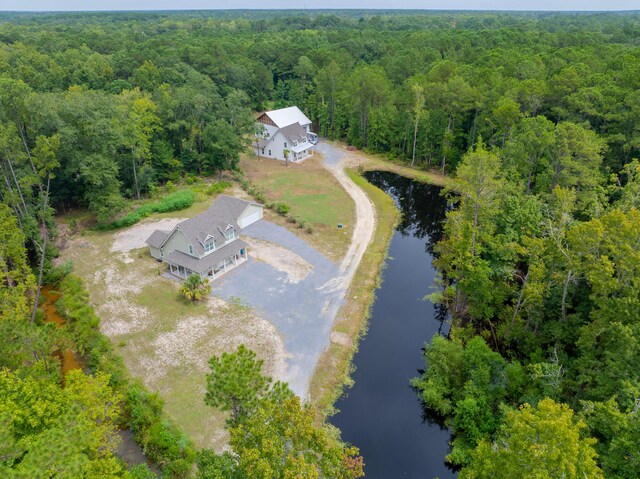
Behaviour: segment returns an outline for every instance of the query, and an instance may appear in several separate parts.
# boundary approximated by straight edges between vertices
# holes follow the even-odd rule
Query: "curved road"
[[[355,202],[355,222],[350,245],[348,250],[340,264],[340,275],[327,283],[324,287],[333,290],[341,290],[343,295],[349,287],[354,275],[366,249],[372,240],[375,229],[375,208],[363,190],[358,187],[346,174],[344,170],[346,163],[344,150],[328,143],[320,142],[316,149],[324,155],[324,165],[335,177]]]
[[[289,281],[288,275],[264,262],[250,259],[247,265],[229,272],[215,283],[212,294],[227,300],[237,297],[253,308],[257,315],[269,321],[276,327],[282,338],[285,352],[285,369],[277,379],[286,381],[294,392],[303,399],[307,398],[309,385],[320,357],[330,344],[331,332],[338,312],[365,251],[373,237],[375,225],[375,210],[368,197],[344,172],[344,167],[349,156],[343,149],[323,142],[317,149],[324,154],[324,164],[353,199],[355,204],[355,216],[350,246],[340,264],[336,264],[318,252],[303,240],[285,228],[263,220],[253,224],[243,230],[243,235],[274,243],[294,253],[312,266],[311,272],[299,281]],[[249,281],[253,287],[246,288]]]

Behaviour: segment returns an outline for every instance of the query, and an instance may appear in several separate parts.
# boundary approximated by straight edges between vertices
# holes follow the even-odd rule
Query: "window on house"
[[[297,142],[294,142],[293,145],[295,148],[297,146]]]
[[[192,245],[190,245],[188,246],[189,254],[193,256],[194,254],[194,250]]]
[[[287,144],[285,141],[284,146],[284,148],[287,148]]]
[[[262,153],[264,156],[265,151],[264,147],[263,149],[262,147]]]
[[[233,228],[229,228],[225,233],[226,240],[229,241],[233,240],[235,237],[235,232]]]
[[[268,155],[271,156],[272,155],[271,150],[268,150]]]
[[[207,242],[205,242],[204,248],[207,253],[215,250],[215,244],[213,240],[214,239],[212,239]]]

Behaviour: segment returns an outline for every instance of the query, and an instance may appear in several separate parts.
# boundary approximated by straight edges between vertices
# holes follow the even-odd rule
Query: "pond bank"
[[[366,332],[370,309],[375,297],[375,291],[379,285],[380,271],[386,257],[394,225],[399,221],[399,213],[391,198],[381,190],[369,183],[353,170],[347,168],[346,173],[353,182],[363,189],[374,206],[376,218],[373,239],[364,253],[345,296],[345,302],[338,312],[333,326],[329,348],[321,355],[315,370],[310,387],[310,400],[318,409],[323,417],[330,415],[334,404],[342,394],[344,387],[351,385],[352,359],[357,349],[358,341]]]
[[[446,311],[435,307],[424,299],[437,274],[431,264],[433,247],[441,235],[441,225],[447,202],[440,196],[440,188],[422,183],[388,172],[365,172],[367,179],[393,197],[402,214],[402,219],[393,233],[389,254],[385,264],[381,287],[377,290],[367,333],[362,339],[354,359],[353,387],[334,405],[340,412],[329,421],[341,429],[343,440],[358,446],[364,458],[366,477],[375,479],[392,477],[425,478],[438,476],[442,479],[456,477],[454,473],[445,466],[444,459],[448,451],[450,436],[448,430],[429,420],[423,412],[418,396],[411,388],[409,382],[424,365],[421,348],[434,334],[447,333]]]

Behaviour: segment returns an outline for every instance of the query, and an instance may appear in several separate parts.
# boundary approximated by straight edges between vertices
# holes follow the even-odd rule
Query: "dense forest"
[[[447,191],[457,207],[448,213],[444,237],[437,248],[442,287],[431,299],[446,305],[454,318],[450,338],[435,338],[426,348],[427,373],[413,381],[427,408],[442,416],[455,434],[449,462],[461,467],[463,477],[517,477],[517,471],[532,471],[528,477],[592,477],[631,478],[640,477],[640,212],[640,14],[538,14],[385,12],[228,12],[0,15],[0,275],[0,385],[0,471],[9,477],[33,477],[33,471],[65,471],[50,477],[147,477],[149,470],[126,471],[114,456],[110,438],[120,415],[146,422],[159,409],[135,385],[123,387],[96,358],[93,376],[72,375],[63,390],[51,354],[69,341],[44,324],[36,309],[42,284],[60,282],[64,272],[52,267],[55,213],[85,207],[100,225],[117,219],[132,201],[149,195],[166,183],[236,168],[253,130],[253,113],[265,109],[296,104],[310,116],[318,133],[423,169],[434,169],[455,177]],[[176,478],[188,475],[195,457],[186,440],[168,426],[148,421],[149,436],[168,438],[158,456]],[[243,477],[242,457],[200,455],[201,477]],[[336,449],[318,477],[335,477],[342,451]],[[310,420],[296,403],[288,403],[291,414],[307,427]],[[68,428],[75,428],[82,443],[59,440]],[[60,445],[51,458],[36,454],[52,443]],[[87,340],[93,319],[72,338]],[[339,477],[358,477],[358,467],[345,468]],[[126,403],[124,412],[99,406]]]

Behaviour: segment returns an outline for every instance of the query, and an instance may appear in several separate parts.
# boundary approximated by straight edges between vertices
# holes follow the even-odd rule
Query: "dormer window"
[[[227,242],[232,240],[235,239],[235,230],[232,228],[234,227],[229,227],[225,232],[225,237]]]
[[[211,239],[213,238],[209,239],[205,242],[204,247],[205,253],[208,253],[215,250],[215,243],[213,239]]]
[[[192,245],[188,245],[189,254],[193,256],[195,256],[193,247]]]

